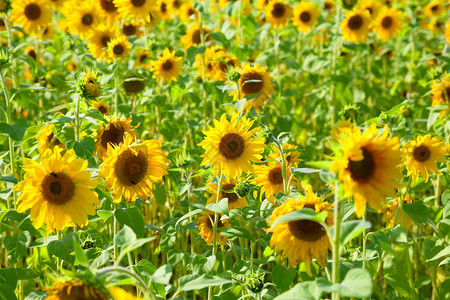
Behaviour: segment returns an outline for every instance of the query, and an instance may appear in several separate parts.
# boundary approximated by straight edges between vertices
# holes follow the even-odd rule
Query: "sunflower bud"
[[[236,82],[237,83],[241,77],[241,75],[239,71],[235,69],[230,69],[227,75],[228,80],[232,82]]]
[[[0,53],[0,71],[1,71],[11,66],[11,55],[6,51],[2,50]]]
[[[0,13],[2,14],[6,14],[11,8],[11,1],[9,0],[0,0]]]
[[[351,120],[356,122],[358,109],[359,109],[357,106],[353,105],[346,105],[343,110],[339,113],[345,120],[351,119]]]
[[[78,84],[78,91],[80,95],[87,99],[94,99],[100,96],[101,96],[100,84],[99,84],[98,80],[100,77],[96,72],[92,73],[91,74],[89,70],[82,75],[84,76],[79,77]]]
[[[203,80],[201,76],[200,75],[195,77],[195,81],[200,84],[204,81]]]
[[[95,243],[92,241],[88,240],[86,241],[85,241],[83,245],[82,244],[82,248],[85,250],[88,249],[93,248],[95,247]]]
[[[246,279],[247,281],[247,288],[254,293],[260,293],[264,286],[263,273],[262,276],[257,274],[252,274],[252,276],[251,277]]]
[[[408,107],[404,107],[401,112],[402,116],[406,118],[408,118],[412,116],[412,112],[410,108]]]
[[[248,181],[245,180],[240,182],[239,183],[235,188],[235,192],[242,198],[246,196],[250,190],[250,185]]]
[[[358,1],[356,0],[341,0],[341,3],[344,8],[348,10],[352,10],[355,5],[356,5]]]

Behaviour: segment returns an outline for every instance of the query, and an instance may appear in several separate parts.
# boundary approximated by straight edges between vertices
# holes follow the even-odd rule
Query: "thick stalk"
[[[114,74],[115,80],[115,85],[114,110],[116,116],[120,115],[119,114],[118,108],[119,94],[119,80],[118,65],[116,65],[116,67],[114,71],[116,73]]]
[[[76,133],[75,137],[76,141],[80,141],[80,105],[80,99],[81,97],[78,93],[76,96],[76,111],[75,115],[76,127]]]

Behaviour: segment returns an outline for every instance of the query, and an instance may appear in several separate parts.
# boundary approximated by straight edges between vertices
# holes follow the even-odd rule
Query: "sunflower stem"
[[[76,97],[76,112],[75,116],[76,126],[76,133],[75,137],[76,141],[80,142],[80,98],[81,98],[79,94],[77,94]]]
[[[7,32],[8,40],[8,47],[11,51],[12,47],[12,38],[11,27],[9,21],[9,17],[7,13],[6,15],[2,16],[2,17],[4,21]],[[11,72],[13,83],[13,87],[16,88],[17,86],[17,75],[15,71]],[[15,65],[16,61],[14,59],[12,62],[12,69],[15,70]]]
[[[114,215],[114,224],[113,222],[114,240],[116,236],[117,236],[118,232],[118,222],[116,217]],[[118,246],[116,242],[114,241],[114,257],[115,263],[117,266],[118,252]],[[117,205],[114,206],[116,206],[115,208],[117,211]]]
[[[59,277],[60,273],[60,259],[59,257],[55,258],[57,259],[56,263],[57,267],[57,277]],[[57,238],[59,242],[62,238],[62,235],[61,231],[57,231]]]
[[[333,259],[332,264],[333,262],[332,279],[333,283],[339,283],[339,274],[340,252],[340,239],[339,241],[340,233],[340,218],[341,220],[339,203],[340,201],[338,193],[339,192],[339,188],[338,184],[335,185],[334,204],[334,226],[333,249]],[[339,295],[337,293],[333,293],[332,296],[333,300],[339,299]]]
[[[215,212],[214,213],[213,232],[213,250],[212,255],[216,257],[217,249],[217,229],[218,219],[219,215]],[[217,204],[220,200],[221,192],[222,188],[223,178],[222,172],[219,177],[217,192],[216,202]],[[208,300],[212,298],[212,286],[208,287]]]
[[[118,63],[114,69],[114,81],[115,87],[114,104],[114,111],[116,116],[118,116],[119,112],[118,110],[119,92],[119,80]]]
[[[278,97],[281,97],[281,75],[280,71],[279,52],[279,45],[281,42],[279,34],[278,27],[275,31],[275,54],[277,69],[277,79],[278,93]]]
[[[366,255],[366,250],[367,238],[366,229],[364,229],[363,232],[363,254],[362,252],[363,258],[363,269],[365,269],[366,265],[366,259],[365,261]],[[366,219],[366,215],[367,211],[365,209],[363,216],[362,215],[362,220],[365,221]]]

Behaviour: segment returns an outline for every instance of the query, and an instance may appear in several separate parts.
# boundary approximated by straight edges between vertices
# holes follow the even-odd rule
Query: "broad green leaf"
[[[17,298],[14,292],[15,289],[8,285],[4,284],[0,284],[0,300],[17,300]]]
[[[4,268],[0,269],[0,285],[7,285],[14,289],[16,288],[18,277],[17,279],[17,274],[15,269],[11,267],[9,268]]]
[[[366,229],[372,228],[371,227],[371,223],[367,221],[363,220],[356,220],[352,221],[349,221],[341,223],[340,234],[340,241],[341,245],[344,245],[359,235]],[[330,230],[332,234],[333,237],[334,235],[334,231],[335,227],[333,226]]]
[[[46,292],[40,291],[35,291],[28,294],[28,296],[24,299],[27,300],[42,300],[46,298],[48,294]]]
[[[167,198],[167,194],[165,185],[160,183],[153,183],[153,194],[158,204],[163,205],[166,203]]]
[[[297,210],[287,214],[279,218],[272,224],[271,229],[275,228],[278,224],[285,222],[288,222],[300,220],[307,220],[322,223],[324,222],[327,216],[327,212],[316,213],[314,210],[307,208],[302,208],[304,209]]]
[[[164,285],[168,285],[170,283],[170,279],[173,273],[171,268],[170,265],[163,265],[154,272],[150,277],[154,282],[159,283]]]
[[[444,257],[449,256],[450,256],[450,246],[448,246],[442,250],[430,259],[427,261],[432,261],[439,260]]]
[[[272,280],[275,285],[279,294],[287,290],[292,282],[296,274],[296,268],[289,268],[289,269],[283,266],[279,265],[275,265],[272,271]]]
[[[228,227],[222,228],[223,232],[220,234],[229,237],[240,237],[245,238],[249,240],[254,241],[254,239],[253,237],[247,229],[241,227],[232,226]]]
[[[291,171],[293,173],[308,173],[306,174],[314,173],[318,173],[322,170],[318,169],[306,168],[292,168]]]
[[[75,141],[73,148],[74,149],[77,156],[84,159],[89,159],[93,155],[95,148],[95,140],[91,137],[87,136],[89,137],[85,137],[81,142]]]
[[[403,203],[403,208],[407,215],[416,222],[422,224],[426,224],[428,219],[428,207],[421,201],[415,201],[417,202],[409,203]]]
[[[88,260],[86,255],[80,245],[78,241],[74,240],[73,241],[73,246],[75,253],[75,260],[74,265],[82,265],[87,266],[88,264]]]
[[[6,174],[8,175],[4,175],[0,177],[0,181],[3,181],[12,183],[16,184],[18,183],[17,178],[10,174]]]
[[[234,282],[230,279],[223,278],[218,276],[198,275],[184,275],[179,280],[179,284],[182,291],[200,290],[201,289],[212,286],[217,286]]]
[[[190,212],[184,215],[180,218],[179,219],[176,223],[175,226],[175,228],[178,228],[178,225],[182,223],[184,221],[188,219],[189,219],[189,217],[196,215],[204,211],[201,209],[197,209],[195,210]]]
[[[25,133],[28,123],[29,122],[25,119],[17,119],[15,123],[13,125],[5,123],[4,122],[0,123],[0,133],[8,136],[14,140],[20,142],[22,139]]]
[[[110,211],[106,210],[97,210],[97,215],[103,219],[103,221],[107,221],[110,217],[114,215],[114,213]]]
[[[316,300],[320,299],[321,294],[324,292],[320,289],[315,281],[308,281],[306,282],[298,283],[291,289],[275,298],[274,300],[296,300],[300,299],[309,300]]]
[[[143,214],[141,210],[137,207],[133,206],[128,208],[120,208],[115,211],[114,214],[117,219],[121,225],[128,225],[134,232],[137,238],[143,237],[145,232],[145,227]]]
[[[224,198],[217,203],[212,203],[208,204],[206,208],[211,211],[220,214],[227,215],[227,217],[229,213],[228,206],[228,198]]]
[[[367,298],[371,295],[372,291],[372,278],[370,274],[367,270],[361,269],[352,269],[347,272],[344,279],[340,285],[342,288],[340,291],[340,295],[347,297]]]
[[[78,235],[75,233],[69,233],[60,240],[51,241],[48,245],[47,247],[49,254],[49,255],[53,255],[62,259],[68,262],[73,263],[74,259],[75,258],[69,254],[73,251],[73,244],[74,240],[79,243]]]

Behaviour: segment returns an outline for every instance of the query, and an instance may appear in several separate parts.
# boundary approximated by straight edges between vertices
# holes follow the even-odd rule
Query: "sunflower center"
[[[117,145],[123,142],[124,131],[123,127],[119,124],[115,125],[110,123],[108,128],[104,131],[101,137],[101,145],[105,148],[107,148],[108,143],[111,143],[113,145]]]
[[[172,61],[168,60],[166,60],[162,65],[162,69],[165,71],[170,71],[172,69],[173,65]]]
[[[105,47],[107,47],[109,42],[110,42],[111,39],[110,36],[105,35],[103,36],[102,36],[100,40],[102,45]]]
[[[140,7],[144,5],[146,1],[147,0],[131,0],[131,4],[136,7]]]
[[[308,23],[311,19],[311,14],[308,12],[305,11],[301,13],[299,17],[301,21],[301,22],[306,23]]]
[[[167,7],[166,3],[162,2],[160,6],[160,10],[164,13],[168,12],[167,11]]]
[[[275,3],[271,12],[273,17],[276,18],[282,18],[285,14],[286,10],[284,5],[281,3]]]
[[[45,176],[41,184],[41,189],[45,200],[51,204],[56,205],[62,205],[70,201],[73,197],[75,188],[72,180],[69,176],[64,173],[56,173],[52,172]]]
[[[242,77],[242,92],[245,94],[253,94],[258,93],[262,91],[264,85],[263,82],[263,76],[260,74],[256,72],[252,72],[252,73],[247,74]]]
[[[438,10],[439,6],[438,5],[434,5],[431,7],[431,11],[436,12]]]
[[[114,46],[113,49],[113,53],[117,55],[119,55],[123,54],[124,50],[123,46],[120,44],[118,44]]]
[[[34,20],[38,20],[41,15],[41,9],[38,4],[33,3],[29,3],[25,8],[24,13],[27,18],[28,19],[33,21]]]
[[[84,15],[83,14],[82,21],[81,19],[83,25],[87,26],[92,25],[92,24],[94,20],[93,16],[89,13],[88,13]]]
[[[392,17],[388,16],[387,16],[383,18],[381,24],[383,28],[388,29],[392,26],[393,22]]]
[[[420,146],[415,148],[413,152],[413,156],[415,160],[419,162],[423,162],[427,161],[430,157],[431,156],[431,152],[428,147],[427,147],[423,145]]]
[[[198,44],[201,43],[201,37],[200,30],[196,30],[193,34],[192,37],[192,41],[194,44]]]
[[[239,134],[233,133],[228,133],[221,138],[219,145],[219,152],[227,159],[232,160],[236,159],[240,157],[244,151],[245,145],[244,139]]]
[[[223,191],[233,190],[235,187],[235,185],[233,184],[224,184],[222,187],[221,196],[222,200],[224,198],[228,198],[228,203],[232,203],[238,200],[239,198],[239,196],[235,193],[228,193]]]
[[[195,10],[191,8],[189,8],[188,11],[188,15],[190,16],[195,14]]]
[[[348,21],[348,25],[349,29],[354,30],[358,30],[362,27],[363,23],[363,19],[361,15],[355,15],[351,17],[350,18]]]
[[[37,59],[37,57],[36,53],[34,49],[32,49],[28,51],[27,54],[27,55],[31,57],[35,60]]]
[[[137,27],[132,24],[124,24],[122,28],[122,31],[125,36],[130,36],[135,35],[137,30],[136,28]]]
[[[373,9],[370,7],[365,8],[369,11],[370,15],[374,14],[373,13]]]
[[[211,230],[213,230],[213,223],[210,221],[213,220],[214,222],[214,215],[210,215],[207,219],[206,223],[207,227]],[[220,220],[222,216],[220,213],[218,216],[217,228],[221,228],[224,227],[224,223],[221,221]]]
[[[127,79],[129,79],[123,82],[123,86],[126,92],[129,93],[138,93],[142,91],[145,87],[145,83],[141,78],[134,75],[127,77]],[[130,79],[134,77],[137,79]]]
[[[125,186],[129,186],[136,185],[140,183],[147,173],[148,165],[147,159],[145,154],[141,152],[135,154],[129,149],[122,153],[118,156],[117,161],[114,168],[114,172],[121,184]]]
[[[54,137],[54,133],[52,132],[47,138],[47,142],[50,144]],[[60,139],[55,138],[55,141],[54,139],[53,145],[62,145],[62,143],[58,140]]]
[[[103,10],[107,11],[108,12],[115,12],[117,9],[118,8],[114,5],[113,0],[100,0],[100,4]]]
[[[147,54],[142,54],[139,58],[139,60],[142,64],[148,57],[148,55]]]
[[[324,5],[324,9],[327,10],[331,10],[332,6],[330,3],[326,2]]]
[[[322,238],[326,234],[325,230],[322,225],[314,221],[306,220],[298,220],[294,221],[288,222],[289,229],[294,236],[300,240],[308,242],[315,242]]]
[[[444,100],[445,100],[449,101],[450,104],[450,87],[449,85],[447,88],[446,86],[444,93],[445,91],[446,95],[443,95]]]
[[[283,180],[282,171],[280,167],[276,167],[272,169],[271,169],[268,175],[268,179],[270,183],[274,185],[278,185],[283,183]]]
[[[172,2],[173,6],[177,9],[181,6],[181,2],[177,0],[176,0]]]
[[[364,158],[363,159],[359,161],[355,161],[349,160],[348,168],[350,171],[351,175],[353,179],[359,182],[363,182],[367,181],[370,177],[372,177],[375,171],[375,162],[372,153],[364,147],[362,149]]]
[[[98,109],[103,115],[107,113],[107,108],[103,106],[99,106]]]

